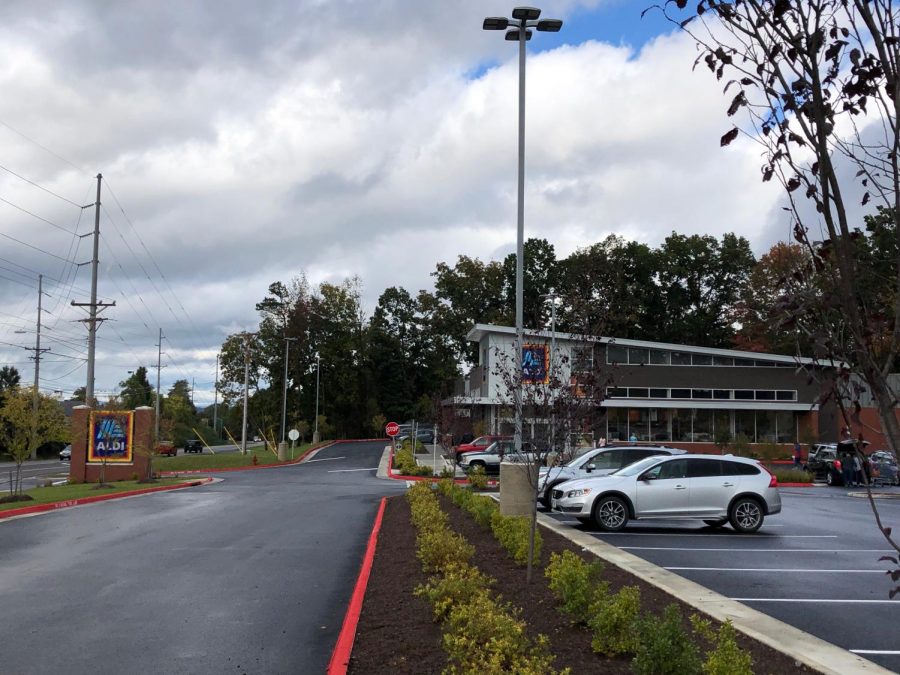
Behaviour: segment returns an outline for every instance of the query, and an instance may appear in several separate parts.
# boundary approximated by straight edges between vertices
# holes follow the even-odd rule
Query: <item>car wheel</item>
[[[486,463],[482,461],[477,460],[470,463],[470,468],[473,469],[480,467],[486,471]]]
[[[740,498],[733,503],[729,511],[729,519],[732,526],[737,532],[744,533],[752,533],[757,531],[761,526],[764,520],[764,516],[762,507],[758,501],[752,498]]]
[[[547,485],[544,494],[544,496],[540,498],[540,502],[547,510],[551,510],[551,502],[552,492],[555,487],[560,484],[560,482],[556,482]]]
[[[621,531],[626,525],[628,521],[628,509],[627,505],[620,497],[614,496],[608,496],[600,499],[595,506],[593,513],[594,522],[603,530],[612,532]]]
[[[724,518],[720,519],[711,520],[713,519],[707,519],[703,521],[707,526],[714,528],[718,528],[722,526],[727,522],[728,518]]]

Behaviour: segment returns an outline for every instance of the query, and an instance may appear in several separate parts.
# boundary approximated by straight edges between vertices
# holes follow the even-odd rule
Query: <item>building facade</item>
[[[840,426],[835,404],[823,401],[822,392],[830,390],[829,369],[818,367],[811,359],[743,351],[527,330],[524,339],[525,389],[524,439],[547,439],[546,427],[553,422],[539,405],[528,404],[548,397],[533,394],[542,387],[569,388],[591,398],[590,411],[569,434],[577,434],[576,444],[621,441],[675,444],[699,452],[717,451],[726,439],[757,445],[787,445],[836,440]],[[511,386],[515,361],[515,328],[478,323],[466,337],[479,344],[479,363],[445,403],[445,410],[457,421],[457,430],[467,422],[475,432],[512,434],[513,422]],[[593,394],[578,392],[589,383]]]

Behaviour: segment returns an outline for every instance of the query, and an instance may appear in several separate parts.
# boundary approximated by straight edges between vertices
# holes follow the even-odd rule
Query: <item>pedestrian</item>
[[[802,457],[801,446],[799,442],[795,441],[794,445],[793,456],[793,467],[800,470]]]
[[[632,442],[637,442],[637,440],[638,440],[636,435],[633,431],[629,437],[629,441]]]
[[[852,487],[853,485],[855,474],[853,456],[844,453],[841,457],[841,466],[843,482],[845,486]]]
[[[858,453],[854,453],[853,458],[854,477],[854,481],[857,486],[863,485],[862,467],[862,463],[859,457]]]

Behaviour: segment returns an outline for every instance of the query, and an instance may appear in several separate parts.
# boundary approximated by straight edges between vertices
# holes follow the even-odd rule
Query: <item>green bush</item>
[[[490,525],[495,537],[511,556],[516,564],[520,566],[526,565],[528,561],[529,539],[531,528],[531,518],[522,516],[508,516],[501,514],[498,510],[494,510],[490,517]],[[540,531],[536,530],[534,536],[534,560],[539,560],[542,546]]]
[[[426,571],[438,571],[451,564],[467,563],[474,554],[474,547],[466,541],[465,537],[446,529],[436,529],[431,531],[421,531],[417,539],[417,555]]]
[[[615,595],[598,594],[597,600],[591,608],[589,623],[592,630],[592,649],[596,652],[609,656],[621,654],[633,654],[637,652],[641,634],[638,628],[638,623],[640,608],[640,592],[638,586],[624,586]]]
[[[500,605],[485,594],[477,594],[467,602],[453,607],[449,612],[443,641],[450,663],[444,673],[455,675],[477,673],[481,675],[505,675],[510,672],[522,675],[544,675],[552,672],[553,656],[550,652],[547,638],[543,635],[532,641],[527,636],[525,623],[520,619],[518,613],[508,605]]]
[[[494,580],[481,572],[476,567],[466,564],[450,564],[438,575],[432,576],[426,584],[418,586],[414,592],[417,596],[426,598],[433,607],[435,620],[444,620],[452,607],[467,602],[476,595],[487,593]]]
[[[418,466],[410,449],[407,447],[397,452],[394,456],[393,467],[399,471],[401,475],[410,476],[432,476],[433,472],[432,468],[427,466]]]
[[[813,483],[813,477],[811,473],[796,469],[786,469],[770,467],[770,469],[775,475],[779,483],[788,483],[792,482],[801,483]]]
[[[701,671],[700,660],[697,647],[682,625],[681,613],[677,605],[671,604],[665,608],[662,618],[651,614],[640,621],[637,630],[641,637],[632,666],[633,671],[638,675],[699,675]]]
[[[702,666],[702,672],[706,675],[753,675],[752,659],[749,653],[744,651],[737,645],[735,629],[729,620],[723,623],[718,632],[712,630],[710,622],[693,613],[690,618],[692,626],[695,632],[708,642],[713,644],[714,648],[707,653],[705,661]]]
[[[599,595],[608,593],[608,584],[601,582],[600,577],[605,565],[599,561],[588,563],[575,553],[567,550],[560,554],[552,553],[544,574],[548,578],[550,589],[561,603],[561,611],[572,619],[576,623],[587,623],[591,606]]]
[[[499,506],[492,498],[479,495],[472,495],[465,507],[467,511],[479,525],[485,528],[491,528],[492,517],[495,512],[499,512]]]
[[[478,466],[470,470],[467,477],[468,481],[473,489],[484,490],[487,486],[487,477],[483,467]]]

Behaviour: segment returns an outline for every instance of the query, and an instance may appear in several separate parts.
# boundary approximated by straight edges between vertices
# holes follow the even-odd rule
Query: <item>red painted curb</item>
[[[93,503],[132,496],[196,486],[212,482],[212,477],[201,481],[194,481],[182,483],[175,485],[153,487],[127,492],[93,496],[14,509],[0,511],[0,519],[9,517],[43,512],[80,505]]]
[[[348,667],[362,605],[374,558],[378,534],[380,530],[386,503],[386,497],[382,497],[369,539],[358,578],[346,613],[340,633],[326,671],[327,675],[345,675]]]

